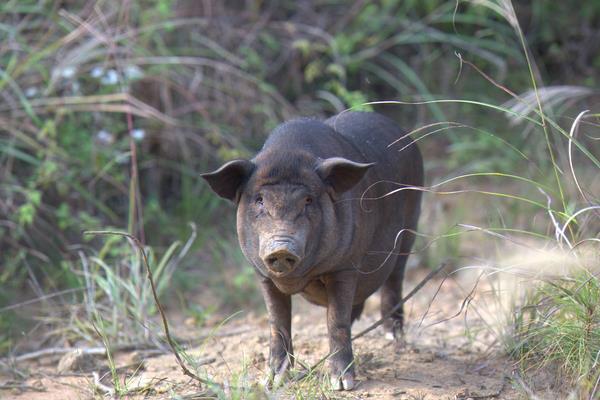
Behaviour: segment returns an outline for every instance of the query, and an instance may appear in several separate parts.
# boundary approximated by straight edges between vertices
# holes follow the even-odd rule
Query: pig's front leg
[[[334,390],[351,390],[354,386],[354,380],[355,376],[352,347],[351,342],[351,318],[353,303],[357,280],[356,271],[345,271],[329,275],[324,281],[326,287],[328,303],[327,308],[327,321],[329,336],[330,353],[329,364],[331,383]]]
[[[276,287],[270,279],[263,278],[261,281],[261,286],[264,299],[268,312],[270,325],[270,346],[269,363],[270,373],[267,384],[270,385],[278,386],[285,377],[287,371],[293,364],[293,351],[291,339],[291,296],[283,293]]]

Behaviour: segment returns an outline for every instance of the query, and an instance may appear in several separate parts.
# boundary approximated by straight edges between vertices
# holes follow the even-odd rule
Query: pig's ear
[[[245,160],[235,160],[228,162],[214,172],[199,175],[206,180],[214,192],[215,192],[220,196],[231,201],[237,201],[238,190],[254,169],[254,165],[251,161]]]
[[[339,157],[327,158],[319,164],[316,169],[317,172],[323,181],[332,186],[336,192],[341,193],[350,189],[359,182],[369,168],[376,164],[372,163],[361,163],[355,162]]]

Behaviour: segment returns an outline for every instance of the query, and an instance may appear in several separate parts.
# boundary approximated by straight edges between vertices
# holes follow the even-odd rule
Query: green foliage
[[[150,333],[151,317],[157,314],[156,305],[147,276],[146,267],[142,256],[134,245],[116,235],[110,237],[96,255],[87,257],[81,253],[81,270],[75,272],[80,284],[84,289],[83,310],[77,309],[72,317],[73,323],[66,328],[76,337],[81,337],[91,342],[100,333],[102,341],[114,345],[147,343],[151,340]],[[176,241],[166,250],[161,258],[157,258],[154,250],[150,247],[144,248],[153,277],[158,297],[162,296],[169,286],[173,275],[190,248],[196,237],[195,229],[185,245]],[[84,314],[84,319],[78,316]]]
[[[212,265],[206,265],[210,270],[201,269],[208,278],[208,283],[213,289],[215,299],[219,301],[221,309],[225,308],[232,311],[245,310],[249,308],[255,308],[262,304],[262,298],[256,282],[256,273],[253,267],[248,264],[238,246],[232,247],[232,243],[236,239],[232,238],[230,239],[223,239],[209,242],[211,245],[206,247],[212,261]],[[214,265],[226,267],[214,270]]]
[[[11,332],[10,327],[14,325],[14,316],[7,314],[0,314],[0,354],[7,352],[12,346],[13,342],[12,337],[13,333]]]
[[[133,127],[145,133],[137,144],[144,223],[149,234],[160,232],[160,244],[183,238],[185,222],[193,220],[211,225],[222,219],[219,204],[204,188],[197,174],[228,158],[246,157],[259,146],[267,131],[282,120],[298,114],[327,115],[345,108],[372,110],[363,103],[379,99],[432,100],[452,88],[464,98],[475,97],[484,102],[499,99],[502,92],[492,93],[486,80],[468,75],[466,65],[455,84],[460,68],[454,53],[458,52],[515,92],[528,88],[527,73],[517,38],[493,10],[465,2],[457,3],[443,0],[413,1],[388,0],[368,3],[350,11],[340,1],[311,5],[324,21],[283,22],[298,12],[291,3],[273,12],[260,31],[250,29],[264,11],[261,4],[248,4],[246,9],[216,7],[215,12],[236,19],[222,18],[217,28],[199,5],[181,6],[171,0],[142,0],[114,12],[104,7],[92,9],[71,4],[61,12],[50,2],[10,2],[1,9],[2,34],[21,45],[19,51],[7,45],[0,52],[3,67],[0,76],[2,129],[0,139],[1,216],[13,228],[0,234],[6,260],[25,260],[38,272],[42,263],[31,253],[43,254],[55,268],[45,277],[56,284],[54,272],[62,260],[74,258],[64,249],[82,241],[81,230],[104,225],[120,225],[133,210],[129,205],[130,148],[127,113],[133,118]],[[537,150],[538,143],[508,125],[497,130],[496,117],[465,103],[458,107],[429,103],[415,116],[414,106],[386,110],[409,126],[432,119],[445,120],[457,115],[471,115],[472,124],[481,128],[493,127],[494,134],[524,151]],[[517,153],[497,152],[499,142],[488,135],[448,133],[449,165],[467,165],[473,170],[484,168],[510,170],[526,163]],[[556,46],[565,29],[576,31],[562,4],[549,7],[516,3],[517,10],[533,15],[536,28],[530,35],[532,49]],[[596,6],[586,5],[572,15],[592,23],[599,12]],[[92,18],[95,31],[78,30],[75,14]],[[555,80],[574,71],[561,65],[552,71]],[[545,17],[561,16],[556,24],[541,24]],[[27,16],[28,24],[15,24],[16,19]],[[17,287],[23,283],[16,278],[11,285]],[[189,20],[178,18],[184,12]]]

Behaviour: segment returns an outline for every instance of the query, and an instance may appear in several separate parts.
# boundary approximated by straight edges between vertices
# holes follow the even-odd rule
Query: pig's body
[[[389,146],[405,135],[393,121],[374,113],[347,112],[323,122],[310,119],[299,119],[282,124],[272,132],[262,149],[252,161],[234,161],[205,177],[217,193],[238,202],[237,220],[239,241],[244,253],[256,268],[261,280],[263,293],[271,319],[271,370],[280,376],[291,363],[291,295],[299,293],[313,303],[327,307],[331,351],[336,353],[330,359],[333,387],[348,389],[353,387],[352,353],[350,339],[350,325],[361,313],[365,299],[382,287],[382,314],[388,313],[400,299],[405,265],[412,246],[420,208],[420,191],[408,189],[391,192],[407,186],[423,186],[422,158],[417,147],[408,136]],[[402,327],[403,312],[399,311],[386,322],[385,329],[394,336]]]
[[[356,186],[336,199],[335,208],[342,222],[336,232],[337,249],[331,256],[302,275],[272,280],[281,291],[288,294],[301,293],[307,300],[323,306],[327,306],[327,296],[322,282],[318,278],[321,274],[344,270],[359,271],[363,273],[352,299],[347,299],[354,304],[360,304],[380,287],[397,263],[399,253],[410,251],[410,245],[399,240],[395,248],[396,235],[404,228],[415,229],[419,213],[420,196],[418,192],[406,190],[384,198],[387,193],[400,187],[393,183],[401,183],[418,186],[423,185],[422,161],[417,147],[413,145],[399,153],[399,149],[410,143],[411,139],[407,138],[388,148],[391,143],[405,135],[394,122],[377,114],[349,112],[323,122],[309,119],[294,120],[278,127],[270,136],[263,146],[262,152],[283,152],[304,150],[319,158],[343,157],[353,161],[365,163],[375,163]],[[244,248],[244,233],[240,236],[240,245]],[[243,230],[243,216],[239,221]],[[400,238],[406,238],[411,235],[403,234]]]

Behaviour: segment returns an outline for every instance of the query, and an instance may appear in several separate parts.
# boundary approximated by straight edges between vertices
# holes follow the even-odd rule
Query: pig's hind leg
[[[398,255],[394,268],[389,276],[381,288],[381,312],[382,318],[391,313],[391,316],[386,318],[384,322],[384,329],[386,338],[393,340],[397,340],[401,339],[403,335],[404,315],[404,309],[403,305],[398,305],[402,299],[402,292],[404,275],[407,259],[414,242],[415,235],[405,230],[400,247],[400,255]],[[399,307],[392,312],[397,305]]]
[[[360,318],[361,315],[364,308],[364,302],[361,303],[353,305],[351,315],[351,324],[356,320]]]
[[[404,265],[407,257],[399,257],[397,265],[385,282],[381,290],[381,312],[382,318],[385,318],[383,326],[386,338],[392,340],[401,338],[403,331],[404,314],[402,305],[392,313],[392,311],[400,301],[402,297],[402,288],[404,272]],[[391,313],[391,316],[387,317],[386,316]],[[401,262],[403,265],[399,265]]]

